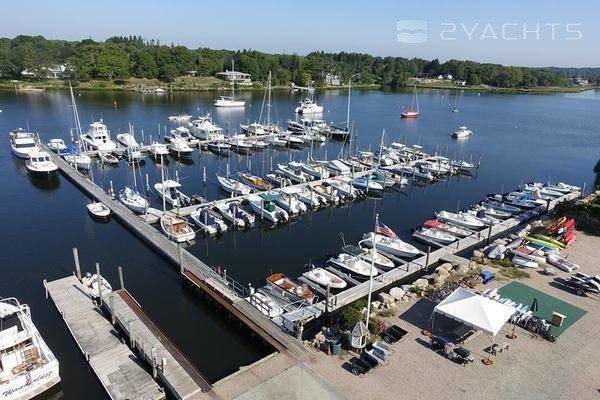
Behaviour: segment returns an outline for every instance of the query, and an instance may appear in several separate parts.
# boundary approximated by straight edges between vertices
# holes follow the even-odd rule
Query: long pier
[[[116,400],[160,400],[165,398],[165,394],[149,373],[140,365],[139,360],[126,344],[122,343],[111,324],[98,310],[92,299],[87,295],[83,286],[75,276],[68,277],[45,283],[46,290],[66,324],[74,339],[111,399]]]

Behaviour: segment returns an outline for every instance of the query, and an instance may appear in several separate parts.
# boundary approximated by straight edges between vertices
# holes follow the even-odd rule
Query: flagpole
[[[370,275],[369,282],[369,286],[367,304],[366,326],[368,331],[370,314],[371,300],[372,295],[373,279],[374,266],[376,254],[376,240],[378,221],[378,214],[376,214],[375,223],[375,227],[373,233],[373,238],[372,245],[373,252],[371,256],[372,260],[371,261]]]

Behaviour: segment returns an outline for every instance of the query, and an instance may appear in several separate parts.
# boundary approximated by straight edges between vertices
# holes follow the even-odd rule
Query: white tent
[[[458,288],[443,301],[434,308],[434,312],[439,313],[482,331],[491,336],[495,336],[514,313],[516,308],[498,302],[474,293],[462,288]]]

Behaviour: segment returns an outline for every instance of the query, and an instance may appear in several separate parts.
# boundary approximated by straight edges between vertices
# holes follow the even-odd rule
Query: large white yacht
[[[314,99],[310,96],[301,101],[299,106],[295,110],[296,113],[305,115],[310,114],[319,114],[323,113],[323,106],[318,105]]]
[[[106,126],[101,119],[99,122],[94,122],[90,124],[88,132],[82,134],[81,138],[87,147],[91,150],[96,150],[104,152],[113,152],[116,148],[116,143],[111,139],[110,134]]]
[[[11,151],[16,157],[24,159],[29,159],[29,155],[33,152],[37,150],[37,146],[35,136],[33,133],[26,131],[21,128],[17,128],[9,134],[10,138]]]
[[[40,177],[46,177],[56,175],[58,168],[56,164],[52,161],[49,154],[45,151],[35,151],[30,154],[30,158],[26,162],[26,167],[30,174]]]
[[[221,141],[225,138],[223,133],[223,129],[217,125],[213,124],[210,114],[205,115],[207,116],[202,116],[197,119],[190,122],[189,125],[192,134],[201,140]]]
[[[16,298],[0,299],[0,398],[8,400],[28,400],[44,392],[60,382],[59,369],[59,363],[43,339],[32,321],[29,307],[24,304],[20,304]]]

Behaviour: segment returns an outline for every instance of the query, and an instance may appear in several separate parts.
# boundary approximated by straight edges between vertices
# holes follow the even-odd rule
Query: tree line
[[[494,87],[513,88],[543,86],[566,86],[570,84],[569,78],[564,71],[540,68],[528,68],[454,60],[441,63],[436,59],[432,60],[398,57],[377,57],[366,54],[341,52],[337,53],[313,52],[305,56],[293,54],[271,54],[250,50],[233,51],[204,48],[192,49],[182,46],[160,44],[159,40],[146,40],[138,36],[112,37],[100,43],[89,39],[78,41],[48,40],[41,36],[20,36],[0,39],[0,76],[19,78],[25,69],[35,76],[42,77],[49,66],[63,64],[67,66],[71,78],[78,81],[99,80],[123,81],[131,77],[154,79],[171,82],[177,77],[194,71],[201,76],[210,76],[230,68],[231,60],[235,61],[236,70],[251,74],[254,81],[264,81],[271,70],[274,85],[287,85],[292,82],[305,85],[312,81],[321,82],[324,73],[336,73],[344,82],[350,77],[358,83],[398,87],[406,84],[410,78],[422,72],[433,77],[450,74],[456,79],[465,81],[470,85],[486,84]],[[600,80],[600,71],[597,76]]]

